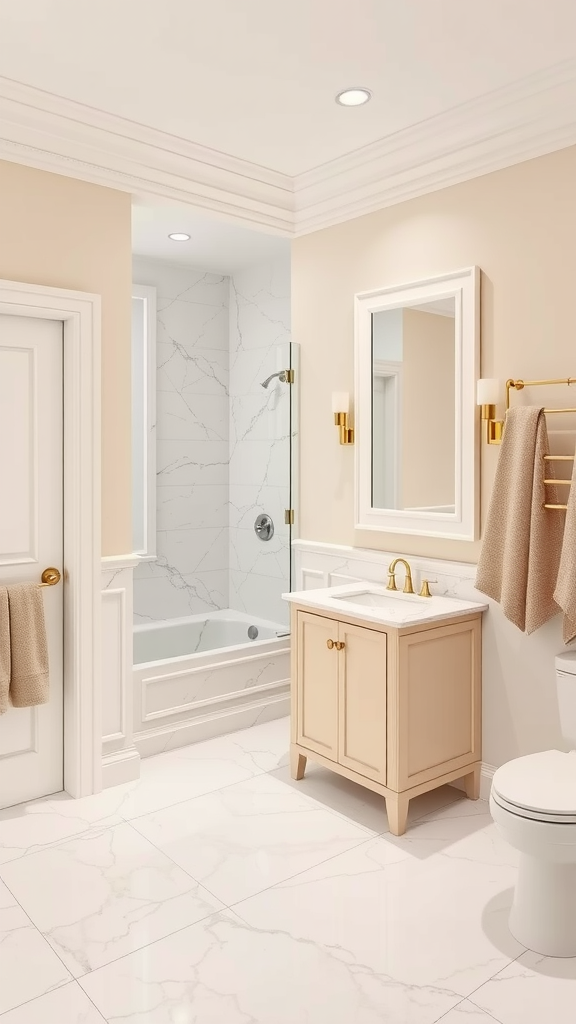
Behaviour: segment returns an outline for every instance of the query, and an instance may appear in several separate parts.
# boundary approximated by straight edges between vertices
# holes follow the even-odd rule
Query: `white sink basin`
[[[391,613],[395,614],[399,613],[403,615],[407,612],[399,603],[399,599],[405,602],[416,602],[423,600],[413,595],[407,595],[393,591],[389,592],[384,592],[374,589],[367,589],[360,592],[333,594],[333,599],[339,601],[344,601],[358,605],[368,607],[389,609]]]
[[[368,583],[358,583],[345,586],[298,592],[282,595],[287,601],[318,611],[322,610],[398,627],[461,616],[466,613],[486,610],[487,605],[443,596],[423,597],[405,594],[400,591],[389,591],[385,587]]]

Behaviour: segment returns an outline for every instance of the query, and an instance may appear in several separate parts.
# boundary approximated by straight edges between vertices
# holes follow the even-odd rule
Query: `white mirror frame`
[[[480,274],[479,267],[470,268],[413,283],[361,293],[355,296],[355,425],[356,435],[355,468],[355,527],[360,530],[372,530],[470,541],[477,540],[479,527],[479,421],[475,390],[479,374],[480,304],[479,300]],[[455,513],[435,513],[373,508],[372,503],[372,314],[385,310],[414,305],[451,297],[455,299]]]
[[[133,428],[133,510],[134,552],[142,562],[156,560],[156,348],[156,287],[132,284],[132,299],[142,303],[142,335],[136,338],[133,324],[132,337],[132,373],[133,389],[137,376],[140,401],[133,395],[132,406]]]

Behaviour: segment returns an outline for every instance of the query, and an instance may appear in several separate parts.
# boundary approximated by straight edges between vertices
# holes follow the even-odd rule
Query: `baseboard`
[[[487,801],[489,800],[492,780],[496,767],[483,762],[481,768],[480,795],[480,799]],[[452,786],[460,790],[464,791],[464,785],[463,780],[459,779],[449,784]]]
[[[287,680],[285,690],[260,700],[224,709],[191,719],[136,733],[134,737],[134,744],[141,757],[151,756],[192,743],[230,733],[288,715],[290,711],[289,683]]]
[[[493,776],[497,767],[483,762],[481,770],[480,798],[487,801],[489,800]]]
[[[102,760],[102,788],[105,789],[139,779],[141,755],[135,747],[131,747],[114,752],[104,756]]]

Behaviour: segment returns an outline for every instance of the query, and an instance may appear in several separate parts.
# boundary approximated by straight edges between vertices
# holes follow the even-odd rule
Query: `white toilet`
[[[568,753],[551,750],[522,757],[506,763],[495,772],[491,788],[490,807],[493,818],[504,838],[520,853],[519,872],[509,924],[511,932],[520,943],[533,951],[552,957],[576,957],[576,748]],[[557,655],[556,665],[561,727],[567,749],[576,747],[576,649]]]

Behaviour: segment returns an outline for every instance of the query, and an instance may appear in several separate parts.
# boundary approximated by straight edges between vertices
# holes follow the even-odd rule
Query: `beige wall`
[[[0,278],[48,286],[80,290],[102,295],[102,554],[121,554],[132,551],[131,496],[131,428],[130,424],[131,392],[130,357],[131,305],[131,198],[129,194],[0,160]]]
[[[339,448],[329,397],[334,390],[353,390],[353,293],[401,283],[476,264],[482,269],[482,376],[555,377],[576,373],[576,304],[573,297],[576,278],[576,148],[570,148],[295,240],[293,244],[293,340],[301,344],[301,537],[313,540],[421,554],[469,562],[477,561],[480,544],[353,531],[353,448]],[[482,446],[482,510],[484,519],[498,455],[498,448]]]
[[[403,314],[403,345],[402,368],[403,377],[402,434],[402,503],[400,507],[413,508],[455,505],[455,419],[454,404],[455,382],[455,318],[418,310],[404,309]]]

